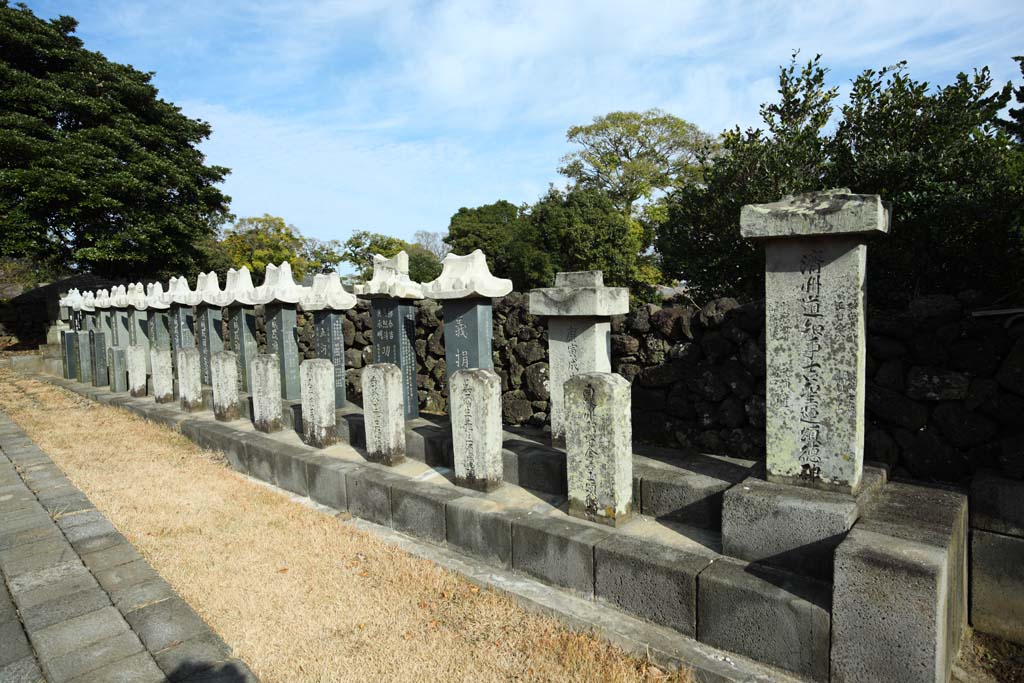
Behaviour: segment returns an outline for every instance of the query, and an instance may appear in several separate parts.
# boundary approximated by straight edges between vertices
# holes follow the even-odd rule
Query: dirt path
[[[506,597],[480,590],[459,576],[389,546],[339,520],[296,503],[245,478],[221,464],[218,455],[201,449],[179,434],[121,410],[95,403],[56,387],[0,370],[0,405],[94,502],[159,572],[235,650],[265,683],[316,681],[616,681],[687,681],[686,674],[667,674],[589,635],[573,633],[550,619],[525,612]]]

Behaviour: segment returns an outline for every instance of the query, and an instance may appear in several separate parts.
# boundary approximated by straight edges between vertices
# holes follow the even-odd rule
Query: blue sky
[[[211,122],[214,132],[204,149],[210,162],[233,168],[224,186],[237,216],[278,214],[310,236],[345,240],[354,230],[366,229],[410,239],[416,230],[443,231],[456,209],[495,201],[532,202],[552,183],[565,182],[554,169],[569,148],[564,131],[610,111],[660,107],[716,133],[729,126],[757,124],[759,104],[774,97],[779,67],[797,47],[805,57],[820,52],[834,82],[845,89],[854,74],[906,59],[912,76],[942,84],[961,71],[989,64],[998,82],[1020,77],[1011,56],[1024,52],[1024,4],[1018,0],[845,2],[617,1],[452,2],[267,0],[64,1],[33,0],[26,3],[42,17],[75,16],[86,47],[155,75],[156,87],[188,115]]]

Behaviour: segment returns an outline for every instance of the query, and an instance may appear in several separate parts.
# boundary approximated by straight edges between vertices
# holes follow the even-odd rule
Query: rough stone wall
[[[959,481],[981,468],[992,468],[1017,478],[1024,478],[1024,321],[1006,330],[1001,320],[971,317],[969,292],[959,298],[950,296],[921,297],[902,310],[869,310],[865,458],[895,465],[898,473],[919,479]],[[741,304],[723,297],[700,308],[682,300],[640,305],[612,321],[612,368],[633,384],[633,435],[639,440],[663,443],[713,453],[754,458],[764,457],[765,375],[764,302]],[[527,296],[514,293],[494,302],[494,365],[502,383],[502,411],[505,424],[542,426],[548,423],[548,361],[546,324],[527,312]],[[416,350],[421,411],[440,413],[447,409],[442,308],[435,300],[418,301]],[[344,329],[349,398],[360,402],[360,369],[373,361],[369,306],[363,301],[347,313]],[[305,358],[314,357],[311,316],[300,316],[299,346]],[[262,315],[258,317],[258,343],[265,344]]]

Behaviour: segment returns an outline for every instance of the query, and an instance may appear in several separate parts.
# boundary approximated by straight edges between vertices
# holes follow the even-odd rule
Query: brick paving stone
[[[111,605],[110,599],[104,591],[96,585],[82,590],[20,610],[21,618],[25,628],[31,632],[43,629],[71,618],[83,615]]]
[[[0,624],[0,644],[4,645],[0,649],[0,668],[32,654],[32,650],[25,635],[20,622],[16,619],[10,619]]]
[[[154,657],[158,665],[168,676],[171,681],[179,681],[222,664],[231,658],[231,649],[218,636],[208,631],[156,653]]]
[[[17,602],[20,610],[26,610],[53,600],[61,600],[66,599],[82,590],[100,587],[91,572],[87,572],[75,575],[45,586],[22,593],[17,596]]]
[[[17,594],[56,583],[64,579],[87,573],[89,572],[76,556],[74,559],[33,571],[28,572],[16,577],[8,579],[8,587],[17,602]]]
[[[142,557],[130,543],[124,543],[91,553],[81,555],[81,559],[90,570],[94,572],[100,571],[142,559]]]
[[[72,562],[77,563],[80,559],[68,543],[62,543],[48,543],[49,548],[45,550],[29,550],[23,553],[11,553],[5,558],[0,560],[0,565],[9,581],[25,574],[52,568]],[[30,545],[15,549],[15,551],[34,547]]]
[[[153,652],[158,652],[201,634],[209,633],[209,628],[184,600],[178,597],[173,597],[127,613],[125,618],[149,650]]]
[[[40,670],[37,662],[34,656],[30,655],[5,666],[0,666],[0,680],[4,683],[47,683]]]
[[[116,545],[123,543],[127,543],[127,539],[118,532],[114,531],[113,533],[97,536],[89,537],[72,543],[72,545],[77,552],[82,555],[98,551]]]
[[[148,652],[140,652],[74,679],[73,683],[162,683],[167,680],[163,673],[155,663]]]
[[[136,584],[119,591],[113,595],[115,606],[125,615],[150,604],[177,596],[169,584],[159,577],[155,579]]]
[[[183,683],[258,683],[258,679],[242,661],[235,659],[214,668],[199,673],[184,679]]]
[[[62,656],[91,644],[129,630],[127,624],[118,610],[111,606],[72,618],[30,634],[32,643],[41,661],[45,662],[50,659]]]
[[[115,593],[136,584],[157,578],[157,574],[152,569],[145,560],[136,560],[136,561],[97,572],[93,574],[102,587],[110,593],[113,599]]]
[[[64,683],[144,651],[144,647],[136,635],[131,631],[124,631],[108,638],[98,641],[80,649],[44,662],[44,667],[49,683]]]

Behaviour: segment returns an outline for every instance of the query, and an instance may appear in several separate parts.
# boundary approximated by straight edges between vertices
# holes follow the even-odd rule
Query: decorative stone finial
[[[534,315],[559,316],[608,316],[627,314],[629,309],[629,293],[627,288],[617,287],[604,287],[602,271],[558,272],[554,288],[540,288],[531,290],[529,296],[529,312]]]
[[[215,271],[211,271],[205,274],[200,274],[197,284],[197,292],[200,297],[200,303],[210,306],[223,307],[228,299],[228,291],[220,289],[218,276]]]
[[[777,202],[742,206],[740,217],[741,235],[750,239],[823,235],[838,235],[877,232],[884,233],[889,231],[890,213],[888,205],[877,195],[852,194],[846,187],[785,197]]]
[[[423,299],[423,285],[409,279],[408,255],[405,251],[401,251],[390,259],[378,254],[373,255],[373,273],[370,281],[364,284],[355,286],[355,294],[367,298]]]
[[[159,310],[164,310],[168,308],[169,304],[165,299],[165,295],[162,286],[159,282],[151,283],[147,286],[147,293],[146,300],[148,308]]]
[[[513,290],[512,280],[497,278],[490,273],[484,253],[478,249],[463,257],[449,253],[442,261],[443,270],[440,276],[433,281],[423,285],[423,291],[426,296],[440,300],[470,298],[493,298],[505,296]]]
[[[127,288],[123,285],[117,285],[111,292],[110,299],[112,307],[123,308],[127,308],[129,304]]]
[[[187,279],[184,277],[173,278],[173,276],[170,281],[168,290],[166,296],[170,303],[182,306],[196,306],[200,301],[201,297],[197,291],[190,289]],[[197,290],[201,281],[197,279]],[[204,278],[201,273],[200,278]]]
[[[264,283],[255,290],[254,300],[256,304],[282,303],[289,304],[296,304],[301,299],[306,288],[295,283],[289,261],[283,261],[280,266],[267,265]]]
[[[105,289],[100,289],[95,292],[93,302],[94,307],[100,309],[109,309],[112,305],[109,291]]]
[[[252,282],[251,275],[247,267],[244,266],[237,270],[230,268],[227,274],[227,281],[225,287],[225,295],[231,299],[224,305],[229,306],[236,304],[247,306],[252,306],[256,304],[255,298],[256,294],[256,289]]]
[[[357,304],[357,297],[344,289],[339,276],[336,272],[322,274],[316,274],[311,288],[307,288],[299,302],[305,311],[331,310],[349,310]]]

